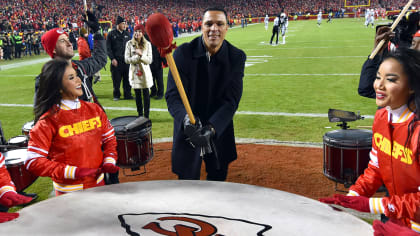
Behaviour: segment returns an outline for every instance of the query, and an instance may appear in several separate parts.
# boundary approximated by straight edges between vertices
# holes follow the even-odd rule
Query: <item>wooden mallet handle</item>
[[[154,13],[147,18],[146,25],[146,31],[150,39],[151,43],[161,50],[165,51],[165,57],[167,61],[172,75],[184,106],[191,123],[195,125],[196,121],[193,114],[187,97],[174,60],[171,52],[172,48],[172,44],[173,36],[172,26],[167,18],[163,14],[159,13]]]
[[[168,64],[176,85],[182,101],[187,113],[191,123],[194,124],[196,123],[195,118],[192,111],[187,97],[181,80],[174,59],[172,55],[172,53],[168,53],[165,57],[168,63]]]
[[[395,29],[399,22],[406,13],[408,10],[408,9],[413,2],[415,0],[409,0],[409,1],[405,6],[397,18],[393,23],[391,26],[391,31],[393,31]],[[376,47],[369,57],[369,59],[373,59],[385,43],[385,39],[382,39]]]

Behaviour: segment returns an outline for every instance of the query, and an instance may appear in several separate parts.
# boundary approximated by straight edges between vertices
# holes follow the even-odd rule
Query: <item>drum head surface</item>
[[[24,208],[20,212],[19,218],[2,224],[0,228],[0,235],[145,235],[149,236],[170,235],[211,235],[252,236],[261,235],[268,236],[291,235],[352,235],[373,235],[372,227],[367,223],[347,213],[334,210],[327,205],[305,197],[281,191],[257,186],[225,182],[207,181],[191,181],[172,180],[168,181],[148,181],[117,184],[94,188],[49,199]],[[175,234],[179,230],[187,230],[188,234]]]
[[[8,151],[4,153],[3,153],[5,157],[5,162],[6,166],[15,165],[22,163],[26,160],[27,154],[27,150],[26,148],[24,149],[17,149]]]
[[[122,116],[124,117],[119,117],[115,118],[110,121],[111,124],[114,128],[115,132],[125,131],[124,126],[137,119],[139,117],[135,116]]]
[[[34,125],[34,121],[30,121],[30,122],[25,123],[22,128],[23,131],[28,131],[28,132],[32,129]]]
[[[15,144],[22,143],[26,141],[27,141],[27,137],[25,136],[15,136],[17,137],[13,137],[9,139],[8,143],[11,144]]]
[[[345,129],[341,129],[339,130],[335,130],[325,133],[324,137],[323,138],[325,143],[330,144],[340,144],[343,146],[371,146],[372,136],[372,131],[368,130],[360,129],[351,129],[343,130]]]

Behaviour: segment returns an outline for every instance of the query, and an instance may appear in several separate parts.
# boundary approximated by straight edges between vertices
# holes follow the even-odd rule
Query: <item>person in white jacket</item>
[[[150,42],[144,37],[145,29],[143,25],[140,24],[135,26],[134,31],[133,38],[127,42],[125,52],[125,63],[130,64],[129,71],[129,82],[131,86],[135,92],[137,111],[139,116],[143,116],[149,119],[150,101],[149,88],[153,87],[153,79],[151,71],[149,66],[152,62],[152,47]]]

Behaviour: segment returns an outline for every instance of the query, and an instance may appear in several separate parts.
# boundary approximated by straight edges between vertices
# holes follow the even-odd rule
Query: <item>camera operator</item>
[[[378,52],[373,59],[367,59],[364,63],[361,71],[358,90],[359,95],[370,98],[374,98],[377,97],[373,88],[373,83],[376,77],[377,71],[383,59],[389,52],[394,50],[399,47],[406,48],[410,47],[413,49],[420,51],[420,45],[419,16],[420,16],[419,12],[409,14],[408,18],[403,17],[393,32],[391,30],[391,24],[387,25],[377,25],[373,51],[382,39],[386,39],[384,45]]]

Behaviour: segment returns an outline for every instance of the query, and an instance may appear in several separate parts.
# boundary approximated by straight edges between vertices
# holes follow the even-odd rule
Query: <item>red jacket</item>
[[[30,131],[30,138],[28,148],[28,158],[25,163],[26,169],[39,176],[48,176],[52,178],[56,190],[62,192],[69,192],[97,186],[103,179],[103,174],[97,178],[93,177],[87,177],[80,179],[74,179],[75,167],[94,168],[99,168],[105,163],[111,163],[115,164],[117,159],[116,144],[116,140],[114,134],[114,130],[103,110],[97,104],[86,102],[80,100],[80,108],[71,110],[58,109],[57,113],[50,115],[51,109],[43,115]]]
[[[413,222],[420,222],[420,217],[416,216],[420,208],[420,161],[418,155],[418,146],[420,127],[420,122],[418,121],[417,126],[407,146],[406,141],[408,134],[408,125],[414,118],[415,114],[410,111],[405,106],[400,109],[399,122],[388,122],[389,118],[389,112],[384,108],[377,111],[375,117],[372,129],[373,133],[372,144],[372,149],[370,155],[371,159],[367,168],[364,173],[350,189],[360,195],[368,197],[372,196],[383,183],[389,192],[389,197],[383,197],[382,202],[385,216],[399,220],[402,223],[412,228],[420,226]]]
[[[91,49],[90,51],[89,45],[87,41],[84,37],[80,36],[78,39],[77,43],[79,55],[79,59],[82,60],[86,59],[87,58],[91,57]]]
[[[6,192],[9,191],[14,191],[16,190],[14,184],[11,179],[9,173],[6,168],[5,163],[5,159],[4,155],[0,152],[0,196]]]

